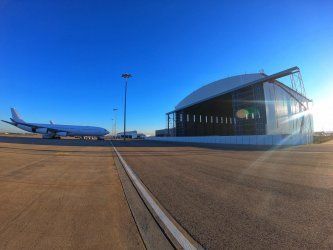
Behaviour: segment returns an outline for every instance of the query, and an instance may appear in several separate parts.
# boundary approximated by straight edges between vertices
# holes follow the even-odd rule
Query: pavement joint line
[[[116,148],[112,143],[115,152],[127,173],[134,185],[141,194],[149,204],[163,224],[176,240],[180,246],[184,249],[189,250],[196,249],[200,249],[190,242],[187,238],[177,227],[168,217],[147,191],[147,189],[141,181],[136,175],[132,169],[126,162]]]
[[[146,250],[147,248],[146,243],[141,233],[140,234],[140,230],[135,217],[132,210],[130,205],[129,202],[128,198],[126,194],[124,185],[122,180],[121,179],[119,171],[117,171],[117,174],[124,193],[125,199],[132,217],[136,225],[136,227],[138,231],[142,242],[145,247]],[[113,161],[116,167],[117,164],[115,160],[115,157],[111,157],[113,158]]]

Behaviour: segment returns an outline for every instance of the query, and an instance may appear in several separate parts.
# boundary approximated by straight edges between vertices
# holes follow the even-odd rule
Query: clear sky
[[[185,96],[202,85],[231,75],[256,72],[263,69],[268,75],[293,66],[300,66],[308,96],[314,100],[315,130],[333,129],[333,4],[332,0],[306,1],[180,1],[95,1],[70,1],[0,0],[0,119],[7,119],[10,115],[9,107],[16,107],[27,121],[47,122],[51,119],[58,123],[85,125],[96,125],[111,129],[114,107],[118,108],[118,127],[121,127],[124,83],[121,74],[125,72],[133,73],[128,90],[128,128],[150,133],[166,125],[165,113],[171,110]],[[8,126],[1,124],[0,129],[9,130]]]

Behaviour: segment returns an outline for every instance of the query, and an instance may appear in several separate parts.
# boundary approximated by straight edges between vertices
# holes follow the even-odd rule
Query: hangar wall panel
[[[305,134],[283,135],[280,134],[276,135],[248,135],[240,136],[242,135],[234,136],[204,136],[186,137],[188,136],[180,137],[149,137],[145,139],[149,140],[157,141],[174,142],[199,143],[218,144],[241,145],[273,145],[271,146],[280,145],[297,145],[308,144],[313,143],[313,137],[311,133],[309,134]]]
[[[304,106],[310,105],[303,96],[293,93],[294,96],[292,96],[287,92],[283,89],[275,84],[266,82],[263,86],[264,86],[264,90],[266,109],[267,124],[266,125],[266,133],[271,135],[278,134],[284,134],[313,133],[313,119],[311,113],[304,111]]]

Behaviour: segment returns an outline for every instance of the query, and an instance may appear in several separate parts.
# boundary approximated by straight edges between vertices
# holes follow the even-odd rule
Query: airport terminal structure
[[[210,83],[196,90],[180,101],[173,111],[167,113],[167,129],[156,131],[156,137],[164,137],[157,139],[181,141],[206,142],[213,139],[216,143],[219,138],[222,143],[243,144],[306,144],[312,142],[313,122],[310,110],[312,102],[306,95],[300,70],[297,66],[272,75],[267,75],[263,73],[244,74],[230,77]],[[280,79],[284,81],[287,79],[290,84],[284,84]]]

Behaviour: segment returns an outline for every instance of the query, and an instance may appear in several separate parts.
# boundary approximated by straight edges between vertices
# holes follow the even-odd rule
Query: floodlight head
[[[123,78],[128,78],[132,77],[132,75],[128,73],[125,73],[123,74],[122,75]]]

